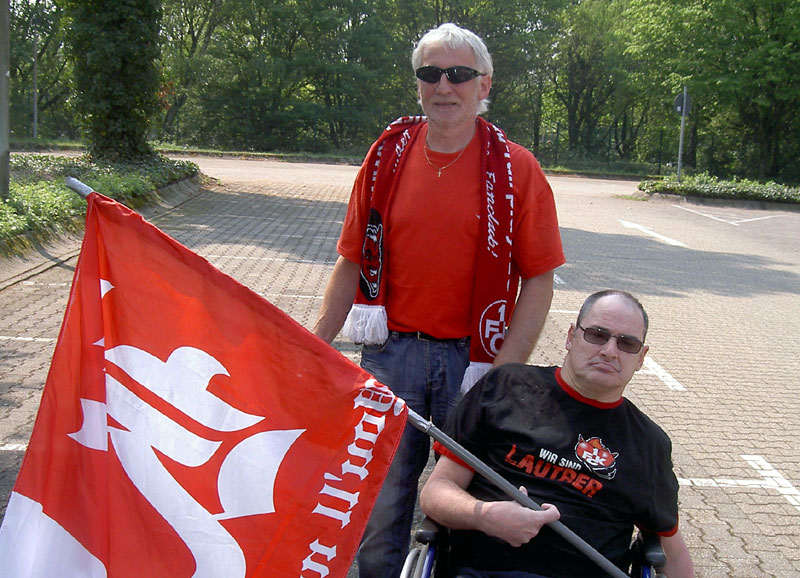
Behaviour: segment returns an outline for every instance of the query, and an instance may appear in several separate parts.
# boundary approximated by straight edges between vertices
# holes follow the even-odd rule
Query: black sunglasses
[[[482,76],[486,74],[465,66],[455,66],[444,69],[436,66],[424,66],[417,69],[415,72],[416,77],[424,82],[433,84],[440,81],[442,74],[445,74],[449,82],[454,84],[458,84],[467,82],[478,76]]]
[[[594,327],[585,328],[579,325],[577,325],[583,332],[584,340],[592,344],[599,345],[607,343],[611,337],[616,338],[618,350],[632,354],[639,353],[643,346],[643,342],[635,337],[623,334],[615,335],[606,329]]]

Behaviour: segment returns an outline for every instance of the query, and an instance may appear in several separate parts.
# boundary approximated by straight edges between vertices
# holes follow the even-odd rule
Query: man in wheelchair
[[[647,314],[635,296],[619,291],[602,291],[588,297],[567,333],[566,354],[562,367],[540,367],[510,363],[493,369],[467,393],[449,420],[447,431],[458,443],[544,506],[539,512],[514,503],[438,441],[434,447],[441,457],[420,495],[421,510],[430,518],[451,529],[450,564],[459,578],[596,577],[604,572],[546,525],[558,519],[617,566],[626,570],[633,526],[659,534],[667,561],[661,570],[670,578],[694,576],[690,555],[678,528],[678,483],[672,467],[670,441],[666,433],[622,395],[634,372],[641,367],[648,348],[644,343],[648,326]]]

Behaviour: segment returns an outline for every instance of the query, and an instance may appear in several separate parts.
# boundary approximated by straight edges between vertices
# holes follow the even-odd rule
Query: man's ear
[[[491,89],[492,81],[492,77],[487,75],[478,77],[480,82],[479,98],[482,100],[488,98]]]
[[[647,353],[649,350],[649,346],[646,345],[645,344],[639,354],[639,358],[636,370],[637,371],[641,369],[643,365],[644,358],[646,357]]]
[[[565,345],[565,349],[568,351],[571,349],[573,340],[575,335],[576,326],[573,324],[571,324],[567,334]]]

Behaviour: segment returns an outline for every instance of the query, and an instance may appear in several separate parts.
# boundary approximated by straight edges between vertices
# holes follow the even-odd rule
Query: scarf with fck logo
[[[479,244],[476,260],[476,272],[471,301],[471,334],[470,363],[462,383],[462,390],[467,391],[489,369],[502,344],[515,301],[520,276],[513,270],[511,258],[513,223],[513,182],[509,148],[504,132],[478,116],[477,128],[480,141],[482,190]],[[389,338],[385,305],[388,272],[387,264],[386,223],[392,200],[409,151],[426,120],[424,116],[400,117],[387,127],[366,161],[366,167],[371,168],[370,213],[365,232],[358,289],[355,300],[343,328],[344,335],[357,343],[382,344]]]

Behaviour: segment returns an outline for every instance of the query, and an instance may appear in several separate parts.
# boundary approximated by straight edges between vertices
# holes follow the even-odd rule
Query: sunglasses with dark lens
[[[594,327],[585,328],[579,325],[578,326],[583,332],[584,340],[592,344],[598,345],[602,345],[608,342],[612,337],[616,339],[618,350],[632,354],[639,353],[643,346],[643,342],[635,337],[623,334],[615,335],[606,329]]]
[[[449,82],[454,84],[458,84],[467,82],[478,76],[482,76],[486,74],[465,66],[455,66],[447,68],[442,68],[434,66],[424,66],[419,68],[415,71],[416,77],[424,82],[433,84],[440,81],[442,74],[445,74]]]

